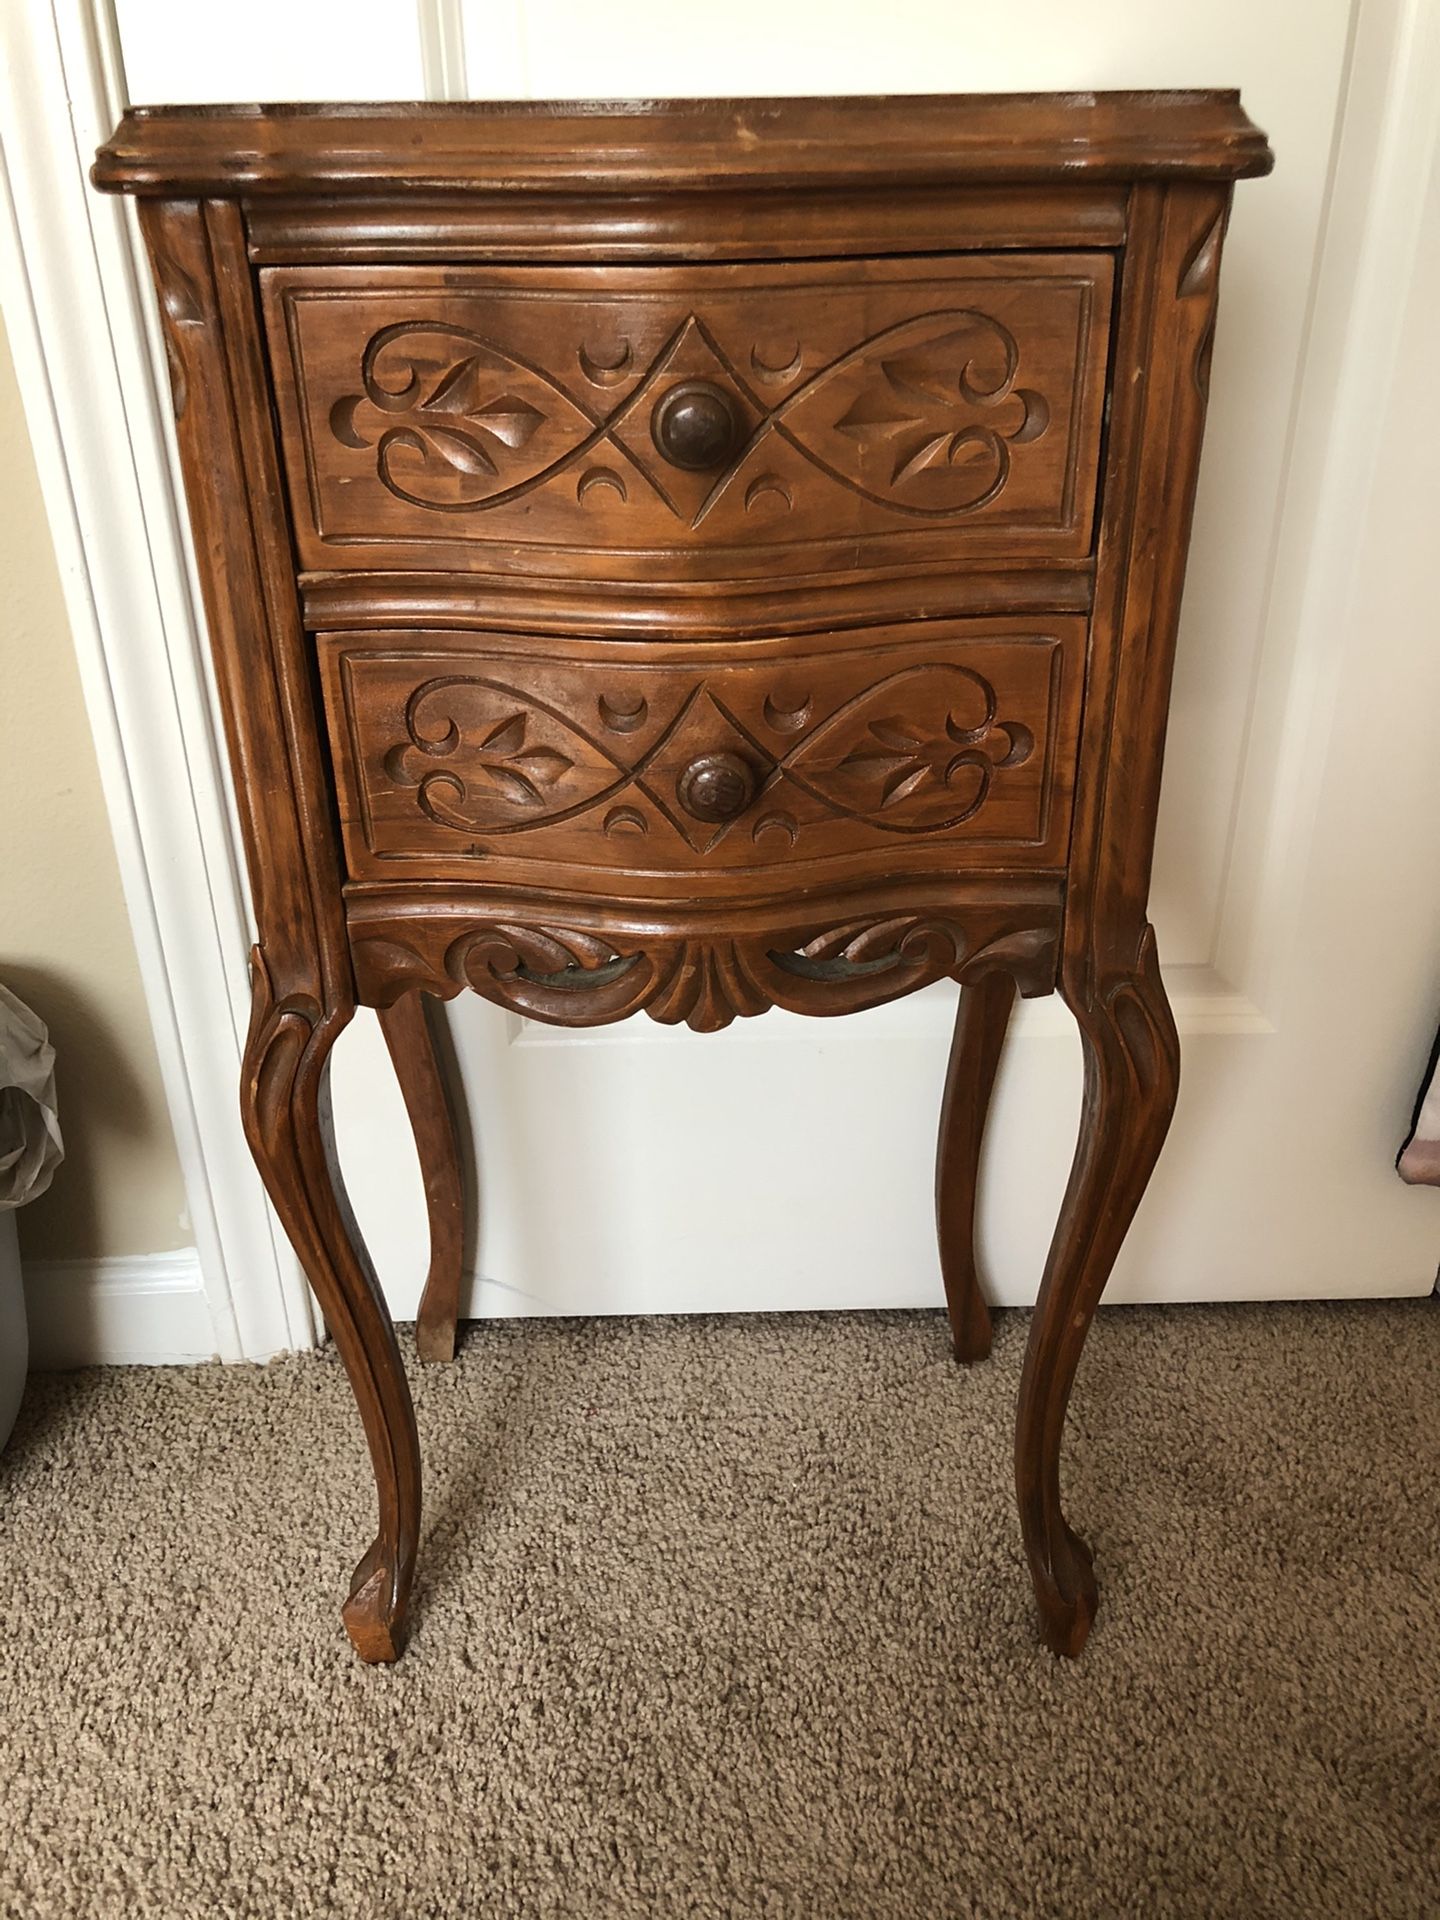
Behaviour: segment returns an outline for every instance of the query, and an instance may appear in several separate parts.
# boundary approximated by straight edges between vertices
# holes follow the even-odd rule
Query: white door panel
[[[246,0],[238,6],[197,5],[194,0],[114,0],[129,97],[135,104],[183,104],[422,98],[425,94],[424,47],[416,5],[400,0]]]
[[[739,0],[723,20],[663,0],[600,9],[586,0],[357,0],[302,8],[269,0],[221,15],[159,0],[118,0],[127,78],[132,99],[574,96],[1238,85],[1278,154],[1273,178],[1240,185],[1224,273],[1211,408],[1185,602],[1153,901],[1186,1052],[1180,1106],[1169,1145],[1121,1261],[1110,1298],[1166,1299],[1425,1291],[1433,1277],[1439,1223],[1433,1197],[1400,1188],[1390,1166],[1434,1002],[1440,907],[1433,852],[1421,866],[1388,839],[1397,803],[1412,820],[1440,817],[1440,776],[1432,744],[1437,649],[1396,635],[1419,601],[1416,552],[1396,543],[1394,521],[1433,475],[1411,421],[1428,403],[1431,443],[1440,424],[1422,344],[1407,346],[1372,521],[1348,530],[1360,572],[1353,590],[1383,624],[1364,647],[1352,643],[1337,606],[1307,606],[1302,585],[1335,463],[1345,351],[1347,259],[1317,269],[1357,20],[1385,63],[1413,9],[1379,0],[1364,18],[1345,0],[1216,0],[1201,9],[1139,8],[1122,0],[1016,0],[1001,9],[907,0],[883,7]],[[809,1023],[780,1013],[704,1039],[639,1023],[583,1035],[558,1034],[466,998],[449,1009],[480,1162],[474,1313],[733,1310],[938,1303],[931,1193],[934,1136],[955,994],[944,986],[864,1016]],[[1080,1051],[1063,1010],[1052,1002],[1021,1008],[996,1095],[980,1229],[987,1268],[1001,1303],[1032,1299],[1074,1144]],[[334,1091],[343,1158],[358,1213],[397,1314],[413,1313],[426,1263],[423,1203],[402,1107],[373,1017],[363,1013],[337,1053]],[[1380,72],[1347,139],[1374,147],[1388,80]],[[1341,156],[1360,202],[1368,179],[1364,154]],[[1373,405],[1387,405],[1388,368],[1376,367]],[[1282,738],[1305,776],[1282,769]]]

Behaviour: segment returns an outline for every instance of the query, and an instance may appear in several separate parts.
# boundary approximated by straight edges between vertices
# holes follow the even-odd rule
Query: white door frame
[[[236,1093],[248,1001],[249,917],[176,472],[158,330],[129,206],[90,191],[87,164],[125,102],[111,0],[27,0],[0,13],[0,290],[56,544],[106,796],[191,1206],[217,1350],[232,1361],[314,1344],[318,1325],[308,1291],[270,1213],[240,1134]],[[1335,147],[1269,596],[1241,829],[1235,840],[1216,967],[1168,970],[1181,1033],[1265,1032],[1269,988],[1301,917],[1302,862],[1293,856],[1315,814],[1342,669],[1356,641],[1356,547],[1384,450],[1385,401],[1414,294],[1426,181],[1440,151],[1440,10],[1429,0],[1355,0],[1350,66]],[[458,0],[421,0],[419,42],[431,97],[466,93]]]
[[[0,14],[0,293],[55,542],[85,697],[187,1192],[216,1350],[227,1360],[262,1357],[316,1340],[309,1293],[273,1221],[241,1136],[237,1092],[248,1005],[248,906],[241,878],[169,434],[169,406],[158,332],[129,208],[89,189],[87,166],[125,100],[107,0],[28,0]]]

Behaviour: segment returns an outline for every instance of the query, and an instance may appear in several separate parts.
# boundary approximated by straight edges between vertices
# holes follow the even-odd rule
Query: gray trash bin
[[[28,1337],[14,1209],[0,1212],[0,1447],[4,1446],[14,1424],[24,1386],[28,1361]]]
[[[14,1210],[46,1190],[63,1153],[56,1109],[53,1053],[44,1023],[12,993],[0,986],[0,1447],[8,1439],[19,1405],[28,1363],[28,1340]]]

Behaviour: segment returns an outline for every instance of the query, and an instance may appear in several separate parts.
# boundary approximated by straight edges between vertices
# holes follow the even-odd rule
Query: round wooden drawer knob
[[[711,382],[686,381],[670,389],[656,404],[652,417],[652,434],[658,450],[669,463],[684,470],[701,471],[722,466],[737,450],[743,429],[742,417],[728,392]]]
[[[679,802],[694,818],[709,822],[721,822],[735,818],[748,807],[756,792],[756,774],[751,765],[738,754],[723,751],[699,756],[680,776],[677,786]]]

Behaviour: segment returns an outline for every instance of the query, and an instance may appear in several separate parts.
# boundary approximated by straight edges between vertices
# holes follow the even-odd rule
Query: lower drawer
[[[351,880],[468,880],[673,900],[680,877],[689,896],[779,894],[799,887],[926,871],[1043,869],[1064,865],[1077,749],[1086,622],[1079,615],[937,621],[830,636],[674,645],[529,637],[489,631],[329,633],[317,642]]]

